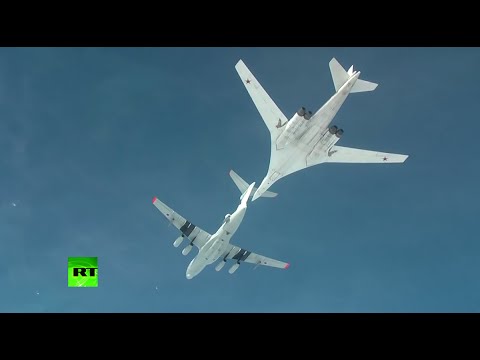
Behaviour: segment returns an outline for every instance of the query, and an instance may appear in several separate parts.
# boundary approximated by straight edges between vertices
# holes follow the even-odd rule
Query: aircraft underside
[[[335,144],[340,138],[343,133],[343,130],[334,125],[329,127],[321,126],[312,126],[303,132],[299,138],[288,143],[281,149],[277,149],[276,142],[272,143],[271,156],[269,168],[269,173],[275,177],[271,179],[276,181],[282,177],[307,167],[322,163],[328,156],[329,152]]]
[[[267,174],[253,196],[253,201],[263,195],[271,185],[283,177],[305,168],[326,162],[335,163],[403,163],[409,155],[390,153],[345,147],[336,145],[344,131],[331,123],[334,118],[350,93],[371,92],[377,87],[376,83],[359,79],[360,71],[355,71],[352,66],[347,72],[334,57],[329,64],[335,88],[335,92],[327,102],[314,114],[302,107],[288,120],[258,81],[242,61],[238,62],[236,66],[237,71],[270,133],[271,145],[271,152],[269,168]]]

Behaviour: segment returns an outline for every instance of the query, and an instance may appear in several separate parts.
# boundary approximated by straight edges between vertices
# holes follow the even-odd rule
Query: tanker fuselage
[[[186,271],[186,275],[187,279],[191,279],[196,276],[207,266],[218,260],[225,252],[229,244],[232,237],[238,229],[245,215],[246,209],[245,205],[240,204],[234,213],[226,215],[223,223],[217,231],[216,231],[199,251],[197,255],[190,263]]]

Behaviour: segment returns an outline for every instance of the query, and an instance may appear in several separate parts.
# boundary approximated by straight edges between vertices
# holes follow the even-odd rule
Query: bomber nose
[[[261,189],[257,189],[257,190],[254,194],[252,198],[252,202],[259,198],[261,195],[262,194],[258,191]]]

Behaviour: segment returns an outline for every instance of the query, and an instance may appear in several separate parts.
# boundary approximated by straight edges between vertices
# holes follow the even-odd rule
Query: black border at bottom
[[[209,314],[205,313],[111,313],[107,314],[75,313],[16,314],[9,313],[0,315],[0,321],[4,329],[19,328],[25,335],[31,331],[36,337],[51,336],[81,336],[83,330],[92,329],[93,333],[103,336],[109,335],[141,340],[162,336],[163,341],[170,340],[189,339],[194,342],[212,337],[212,341],[219,336],[256,342],[269,341],[272,336],[279,342],[284,340],[290,342],[297,338],[304,342],[314,345],[321,339],[334,343],[348,341],[358,342],[367,341],[391,341],[402,338],[420,342],[432,338],[436,341],[443,339],[450,342],[458,337],[464,340],[476,335],[480,324],[480,314],[420,314],[399,313],[395,314],[326,314],[308,313],[266,314],[240,313],[236,314],[218,313]],[[49,331],[38,331],[47,327]]]

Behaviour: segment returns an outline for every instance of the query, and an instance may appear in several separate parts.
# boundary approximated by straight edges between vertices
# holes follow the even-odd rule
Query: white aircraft
[[[235,264],[228,270],[231,275],[237,270],[241,262],[246,262],[258,265],[262,265],[285,269],[289,268],[289,264],[260,255],[234,245],[230,243],[231,237],[235,234],[243,219],[246,212],[248,200],[252,193],[255,183],[251,184],[244,189],[242,181],[238,182],[234,180],[242,194],[240,198],[241,202],[233,214],[227,214],[220,228],[212,235],[191,223],[159,200],[154,196],[153,203],[174,226],[183,233],[178,237],[173,244],[177,248],[186,237],[190,243],[183,249],[182,254],[187,255],[191,250],[194,244],[199,250],[197,255],[190,263],[186,271],[186,278],[191,279],[197,275],[207,266],[221,259],[215,268],[216,271],[220,271],[224,266],[228,259],[236,260]]]
[[[334,125],[329,125],[350,93],[371,91],[375,89],[378,84],[359,79],[360,71],[353,71],[353,65],[347,72],[334,57],[329,64],[336,92],[315,114],[302,107],[288,120],[242,61],[238,62],[235,67],[253,101],[265,123],[271,135],[271,153],[269,167],[266,175],[259,187],[253,195],[252,202],[259,197],[278,180],[290,174],[305,168],[326,162],[333,163],[403,163],[409,155],[387,153],[344,147],[335,145],[342,135],[344,130]]]

